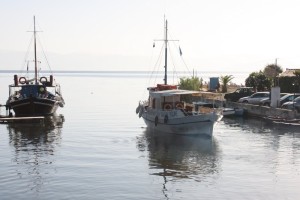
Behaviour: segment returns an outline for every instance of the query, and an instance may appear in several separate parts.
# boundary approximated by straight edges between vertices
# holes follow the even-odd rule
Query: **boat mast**
[[[168,22],[169,21],[165,20],[165,40],[164,38],[165,46],[165,73],[164,80],[164,84],[167,85],[167,54],[168,48],[167,50],[168,41],[167,34],[168,30],[167,25],[168,27]]]
[[[39,83],[37,81],[37,61],[36,46],[36,34],[35,19],[35,15],[34,17],[34,52],[35,66],[35,84]]]
[[[169,40],[168,37],[168,22],[164,17],[165,28],[164,26],[165,34],[164,39],[156,40],[153,41],[164,41],[165,45],[164,43],[165,47],[165,64],[164,68],[165,68],[164,80],[164,84],[167,85],[167,64],[168,60],[167,56],[168,52],[168,42],[171,41],[180,41],[178,40]]]

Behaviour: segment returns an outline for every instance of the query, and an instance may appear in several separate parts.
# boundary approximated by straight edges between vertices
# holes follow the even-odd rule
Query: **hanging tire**
[[[183,109],[184,107],[183,103],[179,102],[177,103],[176,104],[176,108],[179,109]]]
[[[27,80],[26,79],[25,77],[20,77],[19,80],[20,85],[21,84],[25,84]]]
[[[47,78],[45,77],[41,77],[40,80],[41,83],[46,83],[47,82]]]
[[[172,109],[172,105],[169,103],[164,104],[164,108],[163,106],[164,110],[171,110]]]

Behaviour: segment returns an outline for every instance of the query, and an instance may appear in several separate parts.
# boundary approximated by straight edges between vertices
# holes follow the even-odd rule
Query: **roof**
[[[297,70],[300,70],[300,69],[288,69],[287,67],[286,71],[282,72],[279,76],[280,77],[294,77],[295,76],[294,72]]]
[[[183,90],[165,90],[161,91],[157,91],[151,92],[151,96],[157,97],[164,96],[171,96],[182,95],[191,94],[195,94],[199,93],[199,91],[195,91]]]

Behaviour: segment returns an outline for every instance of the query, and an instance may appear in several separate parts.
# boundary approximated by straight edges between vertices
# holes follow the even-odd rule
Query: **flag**
[[[153,49],[155,47],[155,43],[153,43]]]
[[[27,61],[27,73],[29,69],[28,63]]]
[[[179,50],[180,56],[182,56],[182,52],[180,47],[179,45]]]

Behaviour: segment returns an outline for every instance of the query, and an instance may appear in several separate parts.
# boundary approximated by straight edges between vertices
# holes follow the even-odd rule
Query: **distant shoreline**
[[[52,70],[54,71],[48,70],[42,70],[39,74],[46,74],[44,75],[53,74],[59,76],[76,76],[99,77],[122,77],[127,76],[125,77],[146,78],[161,77],[164,75],[164,71],[139,71],[131,70],[133,71],[115,70]],[[198,72],[194,74],[197,77],[202,78],[205,84],[209,81],[211,77],[218,77],[226,75],[233,75],[234,79],[233,78],[232,83],[239,85],[241,84],[245,85],[245,79],[249,76],[249,72],[223,72],[205,71],[201,71],[203,72]],[[175,71],[169,71],[169,75],[173,76],[179,79],[183,77],[190,77],[193,75],[191,72],[181,71],[173,72]],[[10,75],[15,74],[23,76],[27,74],[26,70],[0,70],[0,74]],[[33,74],[35,72],[29,69],[28,73]]]
[[[156,72],[140,70],[129,70],[127,71],[123,70],[42,70],[43,73],[89,73],[93,72],[98,73],[111,73],[115,72],[120,73],[156,73],[161,74],[159,73],[164,73],[164,71],[156,71]],[[197,71],[195,74],[195,75],[204,73],[207,74],[207,73],[214,74],[247,74],[252,72],[239,72],[221,71]],[[16,73],[25,72],[25,70],[23,69],[21,70],[0,70],[0,73]],[[177,73],[186,74],[192,74],[192,72],[182,71],[176,71]],[[33,70],[29,70],[30,74],[31,73],[35,72]],[[169,71],[170,73],[175,71]]]

